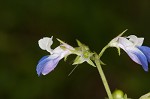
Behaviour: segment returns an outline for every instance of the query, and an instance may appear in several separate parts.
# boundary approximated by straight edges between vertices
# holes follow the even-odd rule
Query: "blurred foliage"
[[[150,0],[115,0],[111,1],[93,0],[42,0],[0,0],[0,54],[1,58],[0,67],[0,95],[1,99],[99,99],[107,96],[100,78],[98,73],[96,69],[86,64],[86,63],[79,65],[77,69],[68,78],[68,75],[74,67],[71,65],[74,57],[68,57],[72,59],[70,59],[66,62],[61,61],[55,70],[49,74],[45,76],[38,77],[35,70],[38,60],[43,56],[49,54],[45,51],[42,51],[39,47],[37,42],[41,38],[45,36],[54,36],[54,38],[59,38],[74,46],[77,46],[75,39],[79,39],[83,43],[87,44],[91,49],[91,50],[99,52],[110,40],[127,28],[130,30],[124,35],[134,34],[145,37],[145,41],[144,44],[150,46],[149,34],[150,14]],[[146,93],[150,91],[150,86],[149,71],[147,74],[142,68],[142,67],[131,61],[127,55],[122,51],[121,56],[118,56],[117,51],[112,49],[108,49],[104,55],[102,59],[107,65],[103,67],[105,73],[109,84],[111,89],[115,90],[116,88],[121,89],[130,97],[135,98],[135,99]],[[60,43],[54,40],[56,42],[53,47]]]

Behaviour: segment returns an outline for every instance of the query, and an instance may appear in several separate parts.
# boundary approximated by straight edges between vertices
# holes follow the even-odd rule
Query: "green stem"
[[[97,54],[97,58],[95,60],[96,65],[100,75],[103,83],[106,91],[109,99],[113,99],[109,86],[105,77],[104,73],[100,64],[100,62]]]
[[[108,43],[101,51],[99,54],[99,57],[101,57],[105,51],[109,46]]]

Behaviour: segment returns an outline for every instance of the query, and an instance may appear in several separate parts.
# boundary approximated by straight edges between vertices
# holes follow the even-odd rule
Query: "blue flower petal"
[[[43,57],[37,62],[39,63],[45,59],[49,57],[49,55],[47,55]]]
[[[60,58],[55,58],[57,59],[52,59],[45,64],[43,69],[41,73],[44,75],[45,75],[52,71],[53,69],[54,71],[54,69],[57,65],[60,60]]]
[[[126,52],[133,61],[141,65],[142,65],[143,69],[146,71],[148,71],[148,61],[146,57],[143,52],[138,49],[139,48],[133,47],[129,47],[131,48],[126,48],[125,50]]]
[[[40,76],[45,65],[49,60],[48,57],[50,56],[48,55],[43,57],[39,60],[36,70],[39,77]]]
[[[41,74],[45,75],[52,71],[57,65],[61,58],[60,58],[58,54],[52,54],[54,55],[50,55],[42,57],[38,63],[36,70],[39,77]]]
[[[148,62],[146,56],[140,53],[134,52],[134,53],[139,59],[141,63],[144,70],[147,71],[148,71]]]
[[[144,53],[147,58],[148,62],[150,63],[150,47],[144,46],[138,46],[139,49]]]

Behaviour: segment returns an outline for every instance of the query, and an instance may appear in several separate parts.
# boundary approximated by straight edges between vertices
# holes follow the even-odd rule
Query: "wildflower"
[[[45,50],[51,54],[43,57],[42,57],[38,63],[36,70],[39,77],[41,74],[45,75],[52,71],[57,65],[60,60],[65,57],[71,54],[72,53],[71,50],[75,49],[71,46],[67,44],[58,39],[58,41],[62,42],[61,43],[59,46],[54,49],[51,49],[51,45],[53,44],[52,38],[54,37],[48,38],[50,37],[45,37],[43,38],[38,41],[39,47],[43,50]]]
[[[148,62],[150,62],[150,48],[146,46],[142,46],[144,39],[145,38],[138,38],[137,36],[133,35],[131,35],[127,37],[121,37],[121,35],[118,36],[111,41],[110,42],[108,45],[111,47],[115,47],[118,48],[118,52],[120,53],[120,49],[119,51],[120,48],[124,50],[129,56],[132,60],[138,64],[142,65],[143,69],[146,71],[148,71]]]

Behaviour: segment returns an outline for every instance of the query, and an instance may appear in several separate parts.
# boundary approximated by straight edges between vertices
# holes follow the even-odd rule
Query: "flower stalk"
[[[105,76],[100,63],[99,57],[96,53],[95,60],[95,62],[99,73],[101,78],[106,91],[109,99],[113,99],[113,97],[111,93],[110,89]]]
[[[109,46],[108,43],[101,51],[99,54],[99,57],[101,57],[105,51]]]

